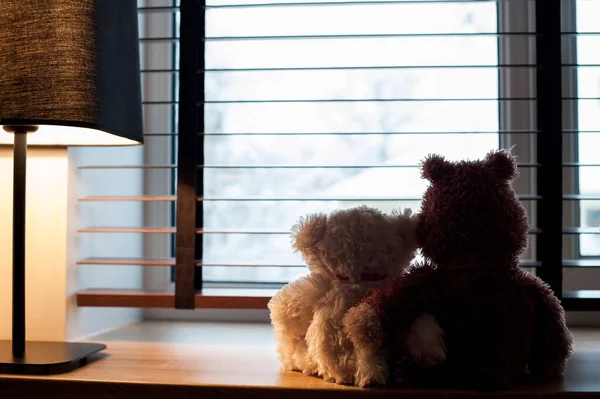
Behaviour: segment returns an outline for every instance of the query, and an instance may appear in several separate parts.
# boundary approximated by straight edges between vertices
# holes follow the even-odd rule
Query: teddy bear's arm
[[[312,319],[315,305],[328,289],[328,283],[325,279],[312,275],[300,278],[288,284],[275,294],[268,305],[270,312],[271,321],[275,331],[275,337],[278,342],[278,350],[284,369],[289,370],[305,371],[309,368],[306,357],[305,335]]]
[[[394,331],[405,331],[410,328],[412,324],[420,315],[429,310],[429,304],[431,296],[435,294],[434,280],[433,277],[435,269],[428,262],[423,264],[411,267],[404,275],[394,280],[388,285],[372,291],[365,298],[363,302],[366,303],[375,310],[386,329],[390,328]]]
[[[288,284],[275,294],[269,303],[268,307],[270,308],[272,322],[276,328],[281,327],[288,334],[292,335],[297,338],[303,338],[310,323],[316,303],[327,292],[328,286],[327,281],[315,276],[304,276]]]
[[[416,320],[428,311],[429,295],[434,292],[433,283],[433,276],[434,268],[427,263],[413,268],[405,275],[396,279],[388,285],[371,291],[358,305],[350,309],[343,319],[344,329],[355,348],[357,359],[357,372],[355,378],[356,385],[361,386],[376,384],[385,384],[389,376],[389,368],[388,363],[392,358],[402,354],[392,353],[397,351],[396,343],[391,347],[387,347],[390,342],[386,337],[395,337],[406,336]],[[411,348],[402,348],[407,351]]]
[[[393,280],[390,284],[373,290],[356,306],[351,309],[345,317],[345,328],[356,345],[360,346],[364,342],[383,344],[383,335],[387,332],[395,331],[396,332],[407,331],[418,317],[427,311],[429,295],[434,292],[432,275],[435,269],[427,263],[419,266],[412,267],[406,274]],[[374,326],[373,322],[374,318],[378,321]]]
[[[564,372],[567,360],[571,356],[573,349],[572,337],[566,325],[565,314],[560,302],[546,283],[533,274],[528,273],[523,276],[522,281],[534,306],[534,326],[529,366],[529,370],[532,375],[543,378],[552,378],[561,376]]]

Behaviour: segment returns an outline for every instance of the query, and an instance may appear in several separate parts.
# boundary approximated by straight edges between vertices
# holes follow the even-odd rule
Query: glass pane
[[[230,232],[204,236],[204,262],[225,261],[233,263],[302,264],[301,259],[292,253],[287,232],[295,221],[306,213],[331,210],[365,204],[385,210],[407,206],[417,210],[420,204],[419,200],[399,201],[400,197],[420,197],[426,186],[416,165],[429,153],[437,152],[451,159],[478,158],[498,145],[498,80],[496,68],[448,68],[457,65],[497,65],[497,36],[417,36],[325,38],[291,38],[239,40],[239,36],[344,35],[497,32],[496,2],[459,2],[443,4],[424,3],[265,7],[232,7],[208,9],[206,36],[230,40],[208,40],[206,48],[206,67],[219,70],[206,73],[205,131],[211,134],[205,140],[206,164],[204,179],[206,198],[219,197],[228,201],[206,201],[204,209],[205,228]],[[304,267],[206,267],[202,273],[206,281],[285,282],[307,273]],[[249,197],[314,197],[315,201],[240,201]],[[348,197],[389,197],[386,201],[350,201]],[[383,67],[432,66],[437,68],[377,68]],[[246,234],[248,229],[262,229],[262,234]],[[207,5],[224,4],[228,2],[212,0]],[[238,167],[213,168],[225,165]]]
[[[577,56],[578,64],[584,64],[578,68],[578,97],[597,98],[593,100],[578,100],[578,122],[580,131],[600,131],[600,101],[596,99],[600,97],[600,68],[587,66],[585,64],[598,64],[600,60],[598,56],[598,47],[600,41],[598,36],[578,36],[577,41]],[[577,0],[577,32],[595,32],[599,30],[597,16],[600,12],[600,2],[592,0]],[[579,162],[586,164],[599,164],[598,149],[600,147],[600,133],[581,133],[578,138],[579,144]],[[581,194],[596,196],[600,195],[600,181],[598,177],[599,167],[581,167],[579,173],[579,187]],[[580,226],[585,227],[600,227],[600,201],[585,200],[580,202]],[[582,256],[600,256],[600,235],[594,234],[582,234],[580,238],[580,251]]]

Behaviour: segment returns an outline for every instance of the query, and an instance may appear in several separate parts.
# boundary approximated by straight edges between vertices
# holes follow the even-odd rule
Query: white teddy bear
[[[313,214],[300,219],[299,223],[293,227],[292,245],[296,252],[300,252],[310,270],[310,274],[288,284],[273,297],[269,304],[272,323],[275,329],[280,359],[285,370],[300,371],[308,375],[318,374],[327,381],[342,384],[353,384],[357,367],[357,361],[352,343],[346,335],[342,321],[348,310],[359,302],[371,289],[387,284],[391,278],[399,276],[409,265],[416,252],[415,232],[417,217],[409,209],[387,215],[378,210],[365,206],[361,206],[350,209],[335,211],[329,215]],[[412,343],[421,341],[407,337]],[[414,334],[419,334],[419,329],[413,329]]]

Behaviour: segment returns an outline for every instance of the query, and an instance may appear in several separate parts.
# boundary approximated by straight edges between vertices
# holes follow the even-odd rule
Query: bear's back
[[[444,272],[438,269],[439,275],[435,277],[442,283],[438,284],[439,294],[434,305],[434,314],[445,334],[445,340],[448,351],[447,366],[461,368],[462,365],[469,367],[478,362],[484,362],[488,359],[503,360],[514,365],[515,369],[523,369],[528,361],[534,326],[534,306],[527,290],[521,283],[518,273],[510,273],[503,271],[475,275],[470,272],[462,273],[456,270]],[[478,266],[485,269],[485,265]]]

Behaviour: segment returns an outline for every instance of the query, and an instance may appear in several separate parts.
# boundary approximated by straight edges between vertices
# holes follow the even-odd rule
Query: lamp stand
[[[14,134],[14,173],[13,196],[13,266],[12,341],[0,341],[0,373],[15,374],[51,374],[62,373],[73,370],[86,364],[89,356],[106,348],[104,344],[56,342],[26,342],[25,305],[25,291],[26,211],[26,172],[27,150],[27,135],[38,130],[37,126],[16,125],[2,127],[5,131]]]

